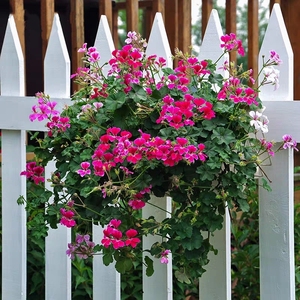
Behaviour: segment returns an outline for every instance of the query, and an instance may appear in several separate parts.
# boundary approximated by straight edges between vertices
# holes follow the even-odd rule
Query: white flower
[[[269,83],[275,86],[274,90],[278,89],[279,85],[279,75],[280,71],[276,69],[272,66],[268,66],[270,67],[265,67],[263,71],[265,77],[263,82],[265,83],[263,84],[269,84]]]
[[[250,111],[249,114],[251,116],[252,120],[250,121],[250,125],[255,127],[256,130],[259,130],[263,132],[263,133],[267,133],[268,131],[268,125],[269,121],[267,117],[258,111]],[[263,106],[262,112],[265,108]]]

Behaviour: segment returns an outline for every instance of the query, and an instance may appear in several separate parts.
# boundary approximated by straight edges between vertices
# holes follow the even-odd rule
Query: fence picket
[[[2,130],[2,230],[2,299],[19,300],[26,300],[26,266],[27,262],[26,255],[27,244],[26,231],[26,212],[24,206],[18,206],[16,200],[21,195],[26,195],[26,181],[24,176],[20,177],[20,171],[25,169],[26,161],[25,134],[25,130]],[[9,15],[1,56],[1,68],[0,72],[1,82],[0,81],[2,95],[13,96],[24,96],[24,60],[22,50],[13,16]],[[4,119],[8,118],[12,119],[13,111],[19,109],[16,105]]]
[[[143,267],[143,300],[153,300],[153,291],[155,291],[155,299],[164,299],[171,300],[173,299],[172,278],[172,266],[171,261],[168,265],[161,264],[157,258],[153,258],[154,262],[154,268],[155,272],[152,277],[147,277],[144,266]],[[161,13],[156,13],[153,23],[146,52],[147,56],[155,54],[159,57],[165,58],[167,67],[172,67],[173,64],[171,51],[168,40]],[[158,207],[152,206],[148,203],[142,210],[143,218],[147,218],[154,214],[157,221],[161,221],[170,215],[166,212],[171,212],[171,197],[160,198],[152,197],[150,202]],[[158,237],[154,236],[148,236],[143,238],[143,249],[149,249],[154,242],[162,240]],[[156,208],[161,207],[163,210]]]
[[[266,166],[265,170],[272,182],[270,184],[273,192],[268,192],[261,188],[259,194],[260,199],[259,210],[260,271],[260,296],[262,300],[280,300],[284,299],[295,300],[295,294],[294,242],[294,204],[293,155],[292,151],[282,151],[277,153],[270,166]],[[274,50],[278,53],[283,61],[283,64],[277,67],[280,71],[280,88],[275,92],[273,86],[262,86],[260,96],[267,108],[265,113],[269,116],[270,111],[269,106],[270,100],[274,101],[271,106],[278,109],[282,114],[281,105],[285,102],[289,102],[293,100],[293,53],[279,5],[275,3],[270,18],[269,23],[260,52],[260,60],[263,54],[266,60],[269,56],[269,51]],[[286,115],[285,126],[286,131],[291,125],[295,126],[292,120],[294,114],[294,120],[300,116],[295,111],[290,115]],[[285,119],[282,115],[278,115],[270,118],[270,129],[273,123],[282,123],[281,120]],[[275,141],[279,142],[282,137],[277,135]]]
[[[279,76],[280,85],[279,89],[275,90],[273,85],[264,85],[260,90],[260,98],[264,101],[278,101],[287,100],[291,101],[294,99],[293,94],[294,83],[293,72],[294,67],[293,64],[293,52],[283,18],[279,3],[274,4],[267,28],[261,47],[259,54],[259,69],[261,69],[263,62],[263,56],[265,62],[270,56],[270,51],[275,50],[280,56],[283,62],[283,63],[275,68],[280,70],[280,78]],[[262,80],[263,74],[261,74],[259,79]]]
[[[95,256],[93,259],[93,297],[98,300],[102,299],[104,293],[107,300],[117,300],[121,299],[120,275],[115,269],[114,264],[110,264],[109,266],[105,266],[102,260],[102,256]],[[108,22],[107,17],[102,15],[99,24],[94,45],[100,53],[100,60],[99,64],[102,65],[109,60],[112,56],[112,52],[114,49],[114,45]],[[103,227],[101,226],[93,225],[93,241],[97,244],[102,240],[103,236]],[[103,69],[103,74],[106,75],[110,66],[105,66]]]
[[[71,263],[70,258],[66,256],[67,243],[71,241],[71,230],[63,226],[58,225],[59,228],[55,230],[49,229],[48,235],[46,238],[46,255],[45,259],[46,267],[45,271],[46,283],[46,300],[56,299],[57,300],[71,300]],[[68,98],[70,94],[70,61],[58,15],[55,14],[47,49],[44,62],[44,72],[45,92],[54,97]],[[55,170],[55,165],[53,161],[45,167],[45,177],[46,179],[51,177],[51,173]],[[45,186],[47,189],[51,189],[50,183],[46,181]]]
[[[100,19],[100,20],[96,36],[94,45],[100,52],[100,65],[102,65],[107,62],[112,58],[112,51],[115,49],[113,40],[111,32],[109,26],[108,21],[106,16],[102,15]],[[103,74],[106,75],[109,68],[108,64],[107,66],[104,66],[103,70]]]
[[[162,57],[166,59],[166,66],[171,68],[173,66],[172,55],[166,32],[164,25],[163,19],[161,13],[156,13],[152,26],[150,34],[146,51],[146,55],[148,56],[153,55],[157,55],[157,57]]]
[[[231,300],[231,270],[230,225],[230,221],[228,209],[224,218],[223,228],[217,231],[210,237],[212,245],[218,250],[218,255],[215,255],[211,252],[209,256],[210,263],[205,267],[206,271],[200,279],[200,300],[221,299]],[[223,53],[223,51],[220,45],[220,38],[223,34],[219,17],[216,10],[212,10],[206,29],[200,49],[199,60],[210,59],[215,63]],[[228,59],[228,55],[224,55],[217,64],[217,70],[225,76],[226,74],[223,69],[219,69]]]

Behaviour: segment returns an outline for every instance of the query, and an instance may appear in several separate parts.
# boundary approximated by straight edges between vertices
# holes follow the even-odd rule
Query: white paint
[[[26,213],[24,205],[19,207],[16,201],[20,195],[26,195],[26,182],[25,178],[20,176],[20,171],[25,169],[26,161],[25,138],[25,132],[20,130],[9,131],[3,129],[1,142],[2,152],[2,299],[19,300],[26,300],[26,257],[27,253],[26,220]],[[2,95],[17,96],[24,96],[24,60],[13,15],[10,15],[8,21],[0,59],[1,63],[0,78],[1,76],[1,89]],[[11,107],[9,114],[5,117],[13,120],[13,112],[19,108],[17,107]]]
[[[105,15],[102,15],[100,19],[95,41],[94,45],[99,51],[100,49],[100,60],[99,62],[100,66],[109,61],[112,57],[112,51],[115,49],[113,40],[109,26],[107,18]],[[107,65],[103,67],[103,74],[106,75],[111,66]]]
[[[46,253],[45,262],[46,266],[45,273],[46,283],[45,287],[46,291],[46,300],[71,300],[71,263],[70,258],[66,255],[67,245],[71,240],[71,230],[64,226],[58,225],[58,229],[49,229],[46,239]],[[68,98],[70,95],[70,61],[59,18],[57,14],[55,14],[46,52],[44,63],[44,76],[45,92],[54,97],[59,97]],[[51,178],[51,174],[55,171],[55,161],[50,161],[45,169],[45,187],[50,190],[52,189],[50,182],[47,182],[47,178]]]
[[[259,68],[260,70],[263,64],[262,57],[264,56],[265,61],[269,59],[271,50],[275,50],[279,55],[283,62],[280,66],[275,66],[276,69],[279,69],[280,73],[279,81],[280,87],[276,90],[274,90],[274,86],[270,85],[265,85],[261,87],[260,98],[266,101],[275,101],[286,100],[293,101],[293,53],[291,45],[280,8],[279,4],[275,4],[272,11],[262,45],[259,54]],[[259,78],[259,83],[263,80],[263,74]]]
[[[143,265],[143,300],[153,300],[154,296],[156,299],[173,300],[172,272],[172,265],[171,261],[166,265],[160,263],[159,259],[153,258],[155,271],[152,277],[147,277],[145,274],[145,269]],[[161,13],[156,13],[156,15],[152,27],[146,52],[147,56],[154,54],[158,57],[162,57],[166,59],[166,67],[172,67],[173,63],[171,57],[171,51],[168,40]],[[147,218],[153,214],[158,222],[170,216],[167,212],[171,212],[171,198],[167,197],[163,198],[151,197],[151,203],[158,207],[155,207],[148,204],[143,208],[143,218]],[[161,241],[161,238],[157,236],[148,236],[143,238],[143,249],[149,249],[154,242]],[[147,255],[151,255],[148,252]],[[153,295],[155,290],[155,296]]]
[[[148,42],[146,53],[147,56],[154,55],[154,53],[158,57],[162,57],[166,59],[166,65],[167,67],[171,67],[173,66],[172,55],[166,32],[164,25],[163,20],[161,13],[156,13],[153,23]]]
[[[116,270],[113,263],[108,266],[103,265],[102,255],[97,255],[92,259],[94,260],[93,267],[93,295],[94,299],[102,299],[104,294],[106,300],[121,300],[120,275]],[[100,60],[99,64],[101,65],[109,61],[112,57],[112,51],[115,49],[111,33],[108,22],[106,16],[102,15],[99,24],[94,45],[100,53]],[[96,244],[100,243],[103,237],[103,227],[101,226],[93,225],[93,240]],[[110,67],[108,64],[103,70],[103,74],[106,75]]]
[[[55,14],[49,39],[44,61],[44,87],[45,93],[49,94],[53,97],[69,98],[70,94],[70,61],[66,44],[63,33],[58,14]]]
[[[32,112],[32,106],[37,104],[37,100],[33,97],[15,96],[9,96],[1,95],[1,106],[0,113],[1,127],[2,129],[17,130],[40,131],[47,131],[46,125],[47,121],[46,120],[39,122],[32,122],[29,120],[29,116]],[[59,111],[66,105],[70,104],[71,100],[68,98],[59,98],[51,97],[51,100],[55,101],[58,103],[56,107]],[[13,120],[9,117],[13,111]],[[13,91],[13,89],[10,90]]]
[[[295,300],[295,282],[294,251],[294,189],[293,166],[293,152],[288,150],[278,152],[273,160],[271,165],[264,168],[272,182],[271,184],[272,192],[268,192],[261,188],[259,191],[259,217],[260,263],[260,292],[261,300],[282,300],[284,299]],[[280,88],[274,92],[274,87],[262,86],[260,96],[266,107],[266,114],[270,116],[270,124],[269,128],[272,134],[267,134],[268,139],[272,136],[276,142],[281,141],[282,133],[293,133],[295,138],[300,142],[299,129],[299,113],[300,103],[293,102],[293,53],[281,12],[279,4],[275,4],[270,18],[269,23],[260,52],[260,57],[263,53],[267,58],[270,50],[275,50],[280,56],[284,63],[280,66]]]
[[[209,256],[210,263],[204,268],[207,270],[200,279],[200,300],[208,300],[212,299],[217,300],[231,300],[231,260],[230,223],[229,214],[227,210],[224,219],[223,228],[212,234],[210,240],[214,248],[218,250],[218,256],[210,252]],[[210,59],[214,62],[224,53],[220,45],[220,38],[223,34],[218,14],[216,10],[212,10],[207,26],[200,49],[199,60]],[[217,70],[225,76],[228,76],[222,69],[218,69],[228,60],[228,55],[224,55],[217,65]]]

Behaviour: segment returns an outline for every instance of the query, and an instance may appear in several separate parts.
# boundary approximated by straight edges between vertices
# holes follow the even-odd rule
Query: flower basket
[[[146,41],[134,32],[129,32],[124,48],[112,51],[112,59],[103,65],[99,64],[100,53],[93,47],[84,44],[80,51],[84,53],[84,67],[79,69],[72,77],[82,88],[72,96],[73,104],[64,108],[62,112],[55,110],[56,103],[43,93],[37,93],[38,102],[30,116],[31,121],[47,119],[48,135],[43,139],[38,139],[38,146],[35,150],[36,160],[29,163],[21,174],[28,176],[29,192],[34,184],[41,188],[35,187],[36,199],[26,204],[39,210],[42,204],[46,206],[46,221],[54,229],[58,223],[72,228],[77,235],[68,246],[67,253],[72,259],[76,256],[84,259],[101,252],[105,266],[113,262],[120,273],[130,272],[141,261],[147,266],[146,275],[153,275],[153,259],[160,259],[161,263],[167,263],[171,252],[176,279],[188,283],[201,276],[208,261],[207,254],[213,250],[209,237],[214,231],[221,229],[226,208],[246,211],[248,207],[248,195],[257,189],[256,173],[259,168],[264,177],[263,184],[268,189],[268,179],[262,166],[276,151],[287,148],[296,148],[296,144],[289,135],[284,135],[282,146],[273,150],[273,143],[264,139],[264,133],[268,131],[268,120],[258,96],[259,87],[264,84],[274,84],[277,88],[279,74],[273,66],[281,62],[276,52],[272,51],[269,59],[264,62],[264,79],[259,84],[252,76],[251,70],[244,71],[230,63],[224,63],[225,77],[219,74],[214,61],[200,60],[177,50],[175,56],[179,63],[175,69],[167,68],[165,58],[145,54]],[[144,218],[142,212],[145,206],[158,206],[150,200],[154,196],[159,198],[172,197],[172,208],[164,212],[169,216],[159,221],[155,215]],[[225,54],[234,50],[243,55],[244,51],[241,43],[233,34],[222,36],[220,42]],[[49,179],[54,189],[45,192],[43,185],[43,171],[48,162],[55,160],[56,170]],[[90,240],[91,227],[93,223],[103,226],[103,239],[96,244]],[[141,236],[156,235],[159,239],[148,249],[142,251]],[[257,84],[257,88],[249,87],[248,82]],[[104,67],[110,70],[104,74]],[[143,259],[141,251],[146,253]]]

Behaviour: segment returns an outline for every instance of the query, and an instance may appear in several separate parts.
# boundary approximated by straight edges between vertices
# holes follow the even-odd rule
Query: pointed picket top
[[[291,45],[285,25],[279,4],[274,4],[273,8],[263,42],[260,50],[259,57],[259,68],[260,70],[263,64],[262,59],[263,55],[265,62],[270,56],[270,51],[274,50],[279,54],[280,58],[283,62],[281,65],[274,67],[280,71],[279,80],[279,88],[276,90],[274,90],[274,86],[268,84],[261,87],[260,98],[264,101],[268,101],[293,100],[293,72],[294,68],[293,63],[293,53]],[[259,79],[259,83],[263,78],[262,74]]]
[[[198,55],[199,60],[209,59],[214,62],[218,60],[223,53],[223,49],[220,47],[221,41],[220,39],[223,33],[219,17],[217,10],[213,9],[210,15],[209,19],[203,39],[200,49],[199,57]],[[225,61],[228,61],[228,54],[226,54],[218,61],[217,66],[217,73],[224,73],[224,69],[219,69],[223,65]]]
[[[167,67],[171,67],[173,66],[172,55],[165,28],[163,20],[162,15],[161,13],[156,13],[153,23],[149,39],[147,48],[146,53],[147,56],[152,55],[157,55],[157,57],[162,57],[166,59],[166,65]]]
[[[65,98],[69,97],[70,93],[70,60],[69,56],[61,25],[58,14],[55,14],[45,57],[44,62],[44,88],[45,92],[53,97],[60,97]]]
[[[112,58],[112,51],[115,49],[113,40],[109,26],[107,18],[105,15],[102,15],[100,19],[100,20],[95,40],[94,46],[96,47],[100,54],[100,65],[102,65],[107,62]],[[109,66],[104,66],[103,71],[104,75],[106,75],[109,69]]]
[[[0,63],[1,67],[0,72],[0,76],[1,80],[0,85],[1,94],[8,96],[24,96],[25,91],[24,68],[24,59],[22,50],[13,15],[9,15],[8,21],[3,43],[0,59]]]

